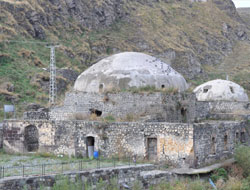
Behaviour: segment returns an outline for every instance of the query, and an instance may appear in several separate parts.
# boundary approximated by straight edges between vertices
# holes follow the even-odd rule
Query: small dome
[[[77,79],[74,86],[74,90],[78,91],[89,92],[102,92],[108,90],[116,89],[119,90],[128,89],[132,87],[138,87],[153,86],[158,89],[165,88],[170,88],[172,87],[182,91],[186,90],[188,85],[182,75],[177,72],[173,69],[167,64],[156,58],[142,53],[130,52],[124,52],[103,59],[83,72]]]
[[[248,101],[248,97],[246,93],[243,88],[239,85],[233,82],[225,80],[217,79],[218,80],[213,80],[205,83],[195,88],[193,92],[196,94],[196,97],[198,101],[216,101],[220,100],[229,101]]]

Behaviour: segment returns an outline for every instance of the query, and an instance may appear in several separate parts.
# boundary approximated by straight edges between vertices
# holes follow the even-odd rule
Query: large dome
[[[248,101],[248,97],[246,93],[243,88],[239,85],[233,82],[225,80],[217,79],[218,80],[213,80],[205,83],[195,88],[193,92],[196,94],[196,97],[198,101],[216,101],[220,100],[229,101]]]
[[[136,87],[138,88],[146,86],[153,86],[159,89],[162,88],[170,88],[172,87],[182,91],[186,90],[188,85],[182,75],[177,72],[173,69],[167,64],[156,58],[142,53],[130,52],[124,52],[103,59],[83,72],[77,79],[74,86],[74,90],[78,91],[89,92],[101,92],[110,90],[114,89],[119,90],[128,89],[132,87]]]

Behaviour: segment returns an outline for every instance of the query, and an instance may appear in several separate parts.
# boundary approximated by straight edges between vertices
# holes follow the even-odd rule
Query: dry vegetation
[[[196,46],[200,46],[202,50],[197,56],[202,57],[208,53],[215,54],[222,53],[209,48],[209,44],[205,41],[208,36],[221,42],[226,40],[221,31],[223,23],[228,23],[231,27],[235,27],[238,23],[224,12],[220,10],[212,2],[190,4],[185,2],[177,1],[174,3],[166,3],[162,1],[153,4],[143,3],[136,1],[126,1],[124,8],[130,14],[129,19],[118,19],[108,27],[97,30],[93,30],[82,26],[76,19],[67,15],[60,15],[55,5],[42,1],[29,0],[19,1],[4,0],[0,2],[13,5],[13,13],[6,9],[1,10],[0,15],[0,30],[3,31],[0,35],[0,84],[7,81],[15,85],[14,93],[21,96],[17,104],[31,102],[37,102],[41,104],[46,104],[48,97],[48,91],[43,90],[37,82],[35,76],[40,74],[45,75],[43,68],[48,67],[49,59],[49,49],[42,44],[23,44],[4,41],[7,39],[22,41],[31,40],[37,42],[42,42],[40,40],[32,38],[29,32],[33,27],[24,14],[15,15],[15,9],[23,9],[23,12],[34,11],[40,14],[46,14],[45,11],[46,6],[54,10],[61,18],[64,22],[59,21],[42,28],[45,31],[46,37],[45,41],[55,42],[59,42],[61,46],[56,49],[56,53],[57,67],[67,67],[75,70],[81,72],[101,58],[114,53],[124,51],[141,51],[161,56],[167,50],[171,50],[181,52],[191,52],[195,54],[195,50]],[[250,45],[245,42],[239,42],[235,47],[233,53],[226,58],[222,64],[217,66],[205,67],[205,71],[208,73],[207,77],[197,78],[190,81],[194,86],[213,78],[221,78],[225,77],[225,71],[229,74],[232,80],[239,83],[249,90],[249,65]],[[91,3],[86,5],[90,8],[94,6],[100,7],[106,2],[102,1],[91,1]],[[9,103],[3,94],[0,94],[0,107],[5,103]],[[141,89],[140,91],[150,92],[154,89],[146,90]],[[66,6],[65,1],[60,1],[62,6]],[[174,88],[169,93],[174,93]],[[183,62],[183,68],[187,64]]]

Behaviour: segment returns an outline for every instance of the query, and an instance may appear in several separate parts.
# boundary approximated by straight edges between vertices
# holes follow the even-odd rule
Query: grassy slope
[[[60,41],[61,46],[56,50],[57,64],[58,67],[69,67],[81,72],[89,65],[97,61],[97,59],[120,51],[144,51],[150,54],[161,53],[169,49],[177,51],[184,51],[195,52],[194,44],[198,44],[207,52],[214,54],[218,53],[217,50],[210,49],[205,39],[209,35],[216,40],[223,41],[225,37],[221,33],[221,27],[224,22],[229,23],[233,28],[238,23],[218,9],[213,3],[193,3],[191,7],[182,2],[172,3],[163,3],[165,2],[154,3],[153,6],[132,1],[128,1],[126,6],[131,10],[131,14],[129,22],[120,20],[109,27],[98,31],[93,31],[80,27],[78,22],[72,18],[65,18],[70,27],[65,27],[62,23],[58,23],[52,27],[44,28],[47,36],[46,41]],[[42,68],[48,67],[49,59],[49,50],[43,44],[31,44],[9,43],[4,42],[5,39],[40,41],[32,38],[27,32],[21,28],[15,29],[17,22],[7,10],[3,10],[0,14],[0,27],[4,32],[0,34],[0,55],[5,55],[0,58],[0,85],[7,81],[14,83],[15,89],[14,94],[19,96],[19,110],[28,102],[37,102],[46,104],[48,94],[38,86],[34,79],[37,74],[44,76],[49,76]],[[250,49],[247,43],[243,42],[236,45],[234,52],[225,59],[218,72],[216,67],[204,67],[209,74],[207,78],[200,78],[190,81],[195,85],[218,76],[224,76],[225,69],[238,82],[246,86],[249,81],[248,53],[244,53],[244,51],[238,51],[239,48],[246,49]],[[43,11],[43,7],[32,0],[27,0],[25,3],[16,1],[10,1],[18,7],[25,7],[26,10],[33,9]],[[3,95],[0,94],[0,109],[6,101]],[[148,45],[143,49],[138,45],[142,42]],[[73,58],[68,57],[66,51],[73,55]],[[233,70],[228,65],[234,65]],[[40,62],[39,66],[34,65]],[[88,55],[83,59],[83,55]],[[239,63],[236,67],[235,62]],[[198,55],[202,57],[203,53]]]

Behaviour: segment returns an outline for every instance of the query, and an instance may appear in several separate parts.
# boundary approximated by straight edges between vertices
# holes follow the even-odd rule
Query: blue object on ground
[[[211,179],[209,177],[209,182],[214,189],[217,190],[217,188]]]
[[[94,154],[93,155],[96,160],[99,156],[99,152],[98,151],[94,151]]]

